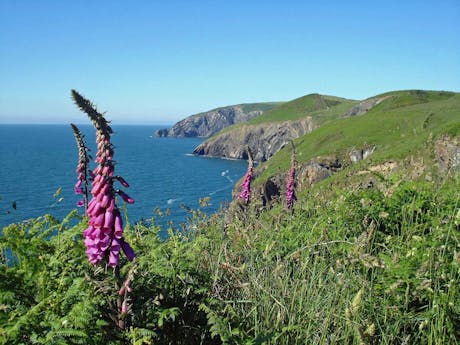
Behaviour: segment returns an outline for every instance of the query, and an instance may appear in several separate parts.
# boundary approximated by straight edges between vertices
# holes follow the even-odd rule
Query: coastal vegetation
[[[253,124],[299,119],[300,113],[318,119],[317,128],[287,144],[266,162],[254,167],[251,153],[255,148],[240,148],[249,158],[247,175],[235,186],[235,199],[228,208],[210,216],[205,213],[209,199],[201,199],[201,209],[190,210],[188,223],[181,229],[170,228],[167,240],[160,239],[155,221],[124,224],[122,235],[114,238],[130,244],[127,254],[111,261],[111,246],[103,246],[96,260],[87,247],[96,245],[95,236],[85,248],[85,237],[103,222],[91,210],[86,217],[73,209],[63,220],[47,215],[5,227],[0,238],[0,344],[456,344],[460,343],[460,114],[460,94],[432,91],[399,91],[376,96],[370,109],[351,111],[362,103],[329,96],[310,95],[281,105],[252,120]],[[113,187],[114,182],[124,183],[113,175],[101,173],[105,166],[113,172],[109,127],[98,115],[99,125],[99,182],[113,201],[133,202],[127,195]],[[266,186],[269,180],[275,188],[268,203]],[[127,216],[130,211],[120,205],[116,217]],[[94,192],[92,197],[101,202],[104,197]],[[86,159],[80,159],[79,174]]]

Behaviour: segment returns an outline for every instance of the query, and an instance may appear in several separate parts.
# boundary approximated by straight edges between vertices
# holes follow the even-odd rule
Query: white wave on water
[[[209,193],[208,195],[211,195],[209,196],[216,194],[216,193],[224,191],[232,188],[232,185],[229,185],[229,186],[215,190],[215,191]]]
[[[227,190],[232,188],[234,184],[234,180],[229,176],[229,170],[225,170],[221,172],[221,176],[228,180],[229,181],[229,185],[226,186],[218,189],[214,191],[209,193],[208,195],[213,195],[219,192]]]
[[[205,159],[217,159],[222,160],[235,161],[239,161],[242,160],[238,158],[224,157],[220,156],[204,155],[193,154],[187,153],[186,156],[193,156]]]
[[[234,184],[234,182],[232,178],[231,179],[229,175],[228,177],[229,171],[230,170],[226,170],[221,172],[221,176],[226,178],[231,184]]]
[[[172,198],[167,200],[167,204],[170,205],[179,200],[180,200],[180,198],[174,199]]]

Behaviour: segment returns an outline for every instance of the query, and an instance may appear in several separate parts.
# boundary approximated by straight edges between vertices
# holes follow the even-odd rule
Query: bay
[[[127,214],[131,223],[154,218],[156,223],[162,226],[163,235],[167,230],[168,225],[172,222],[175,228],[180,228],[180,224],[185,222],[190,215],[188,210],[199,208],[199,198],[210,198],[209,205],[202,210],[209,214],[215,212],[224,204],[231,200],[231,192],[235,182],[245,173],[247,165],[245,161],[200,157],[189,154],[204,139],[194,138],[155,138],[152,133],[160,127],[150,126],[112,125],[114,132],[112,139],[115,149],[114,159],[117,163],[115,169],[116,174],[121,176],[130,183],[130,188],[123,189],[136,201],[133,205],[127,205]],[[0,125],[0,158],[1,162],[0,177],[0,229],[9,224],[44,215],[48,213],[61,220],[75,207],[79,196],[74,194],[73,187],[76,181],[76,166],[78,158],[78,152],[71,128],[67,125]],[[80,125],[80,130],[84,133],[87,144],[95,157],[95,141],[93,128],[89,125]],[[163,212],[161,218],[154,210],[158,208]],[[59,195],[54,196],[59,189]],[[83,215],[83,209],[78,210]]]

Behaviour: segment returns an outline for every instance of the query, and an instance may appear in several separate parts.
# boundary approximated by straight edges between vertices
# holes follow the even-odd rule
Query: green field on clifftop
[[[312,132],[294,140],[299,153],[298,158],[300,162],[305,162],[315,157],[334,154],[345,155],[355,148],[376,147],[371,160],[378,161],[389,159],[399,159],[411,154],[415,154],[427,140],[430,135],[435,137],[446,132],[456,136],[460,131],[460,94],[448,92],[426,91],[398,91],[377,96],[387,98],[362,115],[330,121]],[[265,165],[266,169],[261,177],[267,177],[279,170],[287,170],[290,163],[290,148],[287,147],[274,155]]]
[[[248,124],[258,124],[266,122],[279,121],[297,120],[307,116],[312,116],[318,124],[322,123],[327,120],[335,118],[345,113],[354,105],[359,102],[338,97],[315,94],[310,94],[285,103],[275,108],[248,122]]]

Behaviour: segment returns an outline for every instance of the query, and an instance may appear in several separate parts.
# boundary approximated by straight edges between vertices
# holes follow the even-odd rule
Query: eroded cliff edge
[[[194,149],[194,154],[201,155],[240,159],[245,159],[245,147],[250,146],[253,152],[255,160],[261,162],[266,161],[288,143],[289,141],[309,133],[326,122],[340,117],[359,102],[332,96],[316,94],[310,94],[287,102],[255,119],[243,125],[238,125],[222,131],[204,142]]]
[[[194,154],[238,159],[247,159],[245,145],[247,145],[252,148],[255,160],[261,162],[266,161],[283,147],[291,140],[301,136],[310,132],[315,128],[311,117],[306,117],[300,120],[277,122],[270,122],[259,124],[251,124],[242,125],[237,128],[227,132],[222,133],[215,137],[208,140],[201,144],[194,150]]]

